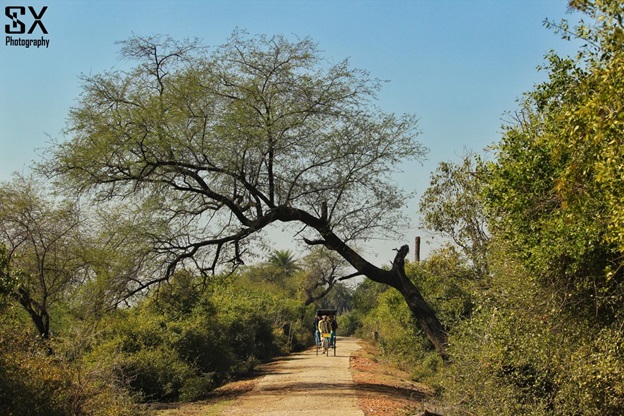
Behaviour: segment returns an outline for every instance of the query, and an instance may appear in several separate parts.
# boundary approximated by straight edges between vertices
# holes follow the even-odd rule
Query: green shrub
[[[166,401],[189,400],[201,397],[210,390],[239,374],[249,372],[261,361],[289,351],[296,342],[301,326],[300,317],[303,310],[300,302],[284,300],[278,295],[246,287],[238,287],[229,282],[211,285],[204,291],[196,291],[190,308],[183,300],[191,296],[191,283],[186,280],[177,279],[184,289],[168,288],[165,296],[150,299],[131,309],[110,317],[110,321],[100,335],[97,345],[88,355],[88,361],[96,365],[106,365],[121,379],[126,380],[131,390],[140,396],[142,401]]]
[[[129,379],[129,385],[133,390],[141,393],[144,401],[175,401],[179,399],[180,391],[186,380],[194,377],[195,373],[194,369],[177,355],[176,351],[165,345],[150,349],[144,349],[124,357],[121,362],[121,370],[125,378]]]
[[[128,392],[111,372],[96,367],[89,369],[66,353],[67,345],[52,341],[45,344],[35,337],[18,322],[6,322],[0,323],[0,414],[10,416],[134,416],[140,413]]]
[[[619,415],[624,412],[624,377],[621,370],[624,366],[624,336],[619,325],[598,326],[593,315],[568,312],[571,308],[550,288],[541,286],[509,256],[505,256],[502,262],[494,265],[489,287],[480,294],[479,306],[471,316],[455,325],[449,334],[451,363],[443,369],[437,380],[443,388],[445,401],[459,404],[452,414],[475,414],[508,416],[521,414],[542,415]]]
[[[337,331],[337,336],[352,336],[362,327],[361,316],[358,312],[353,311],[349,311],[340,315],[336,318],[339,324]]]
[[[72,391],[72,373],[62,362],[58,362],[47,354],[45,346],[39,345],[39,341],[32,340],[29,334],[21,333],[13,333],[9,335],[3,331],[0,335],[0,414],[16,416],[46,415],[55,416],[70,415],[72,406],[69,402]]]
[[[588,340],[571,352],[565,366],[562,367],[556,381],[559,386],[556,398],[556,407],[561,410],[561,414],[605,415],[610,416],[621,415],[624,411],[624,336],[620,328],[606,328],[599,331],[593,339]]]
[[[207,392],[212,391],[217,385],[215,378],[215,373],[207,373],[189,378],[185,380],[183,385],[180,389],[179,399],[185,402],[189,402],[198,400],[206,396]]]

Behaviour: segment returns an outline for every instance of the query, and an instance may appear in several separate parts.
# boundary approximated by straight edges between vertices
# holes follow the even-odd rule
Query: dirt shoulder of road
[[[355,386],[359,406],[366,416],[400,416],[422,414],[425,409],[425,401],[433,395],[433,390],[423,384],[410,381],[408,374],[399,370],[392,366],[377,359],[379,352],[375,345],[360,340],[360,348],[351,355],[349,365]],[[272,362],[260,366],[247,378],[229,383],[207,394],[202,400],[191,403],[160,404],[150,406],[148,410],[148,416],[218,416],[229,406],[233,405],[242,395],[252,391],[262,377],[271,372],[279,362]]]
[[[355,384],[358,398],[358,404],[367,416],[397,416],[425,414],[427,399],[433,397],[434,391],[426,385],[411,381],[409,374],[377,359],[380,355],[380,351],[376,345],[362,341],[360,341],[361,348],[352,355],[350,361],[350,367]]]

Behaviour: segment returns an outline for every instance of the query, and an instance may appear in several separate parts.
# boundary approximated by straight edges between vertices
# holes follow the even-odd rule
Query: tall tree
[[[169,266],[166,274],[143,283],[147,285],[166,279],[179,266],[192,262],[204,272],[214,272],[222,263],[240,264],[253,235],[274,222],[300,222],[307,244],[322,245],[340,254],[359,274],[400,290],[428,338],[442,354],[447,336],[435,314],[403,272],[407,246],[400,247],[389,271],[373,265],[352,248],[352,242],[398,229],[402,225],[400,211],[407,196],[393,183],[391,175],[399,162],[425,156],[426,150],[416,140],[416,118],[411,115],[398,116],[380,111],[373,103],[381,83],[364,71],[351,68],[347,61],[333,63],[326,61],[310,38],[290,41],[283,37],[250,37],[237,31],[226,43],[209,53],[197,42],[179,43],[169,39],[134,37],[122,43],[122,56],[140,62],[134,69],[84,76],[82,99],[71,112],[67,133],[72,137],[55,147],[49,166],[74,191],[91,193],[102,200],[122,198],[149,201],[149,214],[167,219],[168,235],[151,235],[155,247]]]

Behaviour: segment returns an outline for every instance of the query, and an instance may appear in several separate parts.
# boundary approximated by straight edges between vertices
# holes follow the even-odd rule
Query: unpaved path
[[[329,357],[321,354],[317,356],[315,349],[292,355],[279,361],[267,375],[260,379],[252,391],[240,396],[238,400],[219,414],[226,416],[292,416],[364,416],[364,412],[358,407],[355,387],[349,367],[349,357],[360,348],[355,338],[338,337],[336,357],[331,350]]]

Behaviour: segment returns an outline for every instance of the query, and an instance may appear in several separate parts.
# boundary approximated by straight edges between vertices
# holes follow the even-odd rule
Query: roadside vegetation
[[[339,283],[322,301],[306,305],[307,297],[316,290],[309,270],[303,270],[289,251],[275,251],[264,263],[240,269],[236,274],[215,277],[208,281],[188,273],[173,275],[168,284],[132,304],[86,316],[83,312],[98,306],[74,303],[72,298],[60,301],[48,310],[52,320],[50,335],[46,340],[38,336],[24,309],[4,298],[0,337],[0,412],[9,415],[141,415],[146,403],[198,400],[217,387],[248,373],[261,363],[271,358],[309,347],[313,342],[313,318],[317,307],[328,305],[344,310],[350,309],[350,289]]]
[[[404,322],[410,318],[394,293],[372,286],[357,296],[368,297],[367,309],[359,309],[365,334],[377,331],[380,344],[390,357],[413,372],[414,377],[437,388],[447,415],[618,415],[624,413],[623,253],[623,148],[622,99],[624,95],[624,7],[620,1],[571,1],[571,6],[585,13],[585,21],[573,28],[566,22],[545,22],[565,38],[580,38],[586,41],[575,57],[561,57],[550,52],[543,68],[549,79],[528,92],[505,126],[502,138],[483,155],[466,155],[462,161],[441,163],[420,203],[421,213],[429,230],[447,236],[449,245],[424,262],[405,268],[448,329],[450,360],[444,365]]]
[[[357,240],[383,236],[400,225],[400,208],[407,198],[385,174],[403,160],[423,157],[426,151],[415,140],[415,118],[384,114],[370,104],[380,84],[346,62],[319,67],[318,49],[308,39],[291,44],[284,38],[250,37],[239,31],[212,56],[197,55],[204,50],[198,44],[137,37],[123,43],[123,55],[141,62],[132,72],[91,75],[84,79],[85,94],[70,116],[67,141],[57,144],[35,174],[18,175],[0,185],[0,413],[13,416],[142,415],[152,402],[193,401],[271,358],[313,345],[312,321],[316,308],[339,308],[339,335],[355,335],[377,343],[383,358],[437,391],[435,408],[446,415],[621,415],[624,411],[624,167],[624,6],[618,1],[571,0],[570,6],[586,18],[577,28],[563,22],[544,22],[559,35],[586,41],[573,58],[548,54],[542,69],[549,77],[526,94],[506,123],[500,140],[482,153],[466,154],[461,160],[440,163],[419,203],[423,226],[449,243],[419,263],[407,261],[408,246],[397,247],[395,259],[385,268],[374,267],[355,250]],[[291,251],[273,250],[258,238],[265,227],[274,222],[298,223],[309,250],[298,259]],[[224,140],[235,151],[224,153]]]

